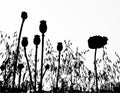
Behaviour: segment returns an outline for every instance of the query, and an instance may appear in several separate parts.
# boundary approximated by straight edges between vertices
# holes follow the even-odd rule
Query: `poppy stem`
[[[36,93],[36,81],[37,77],[36,79],[37,75],[37,52],[38,46],[36,45],[35,58],[35,93]]]
[[[43,78],[47,70],[45,69],[44,73],[43,74]]]
[[[41,76],[40,80],[41,78],[40,83],[39,89],[41,93],[42,93],[42,85],[43,73],[43,61],[44,49],[44,33],[42,33],[42,46],[41,59]]]
[[[12,86],[14,89],[16,75],[17,63],[19,52],[19,48],[21,35],[24,22],[25,22],[25,19],[23,19],[22,22],[19,35],[18,40],[17,50],[16,53],[17,51],[15,62],[14,68],[13,79]]]
[[[96,85],[96,93],[98,93],[98,82],[97,69],[96,60],[97,48],[95,48],[95,52],[94,59],[94,67],[95,73]]]
[[[60,57],[61,51],[59,51],[59,55],[58,62],[58,69],[57,78],[56,87],[58,90],[58,86],[59,74],[60,62]]]
[[[30,68],[29,61],[27,57],[26,48],[24,46],[24,52],[27,63],[28,68],[29,72],[30,80],[31,81],[30,86],[32,85],[33,88],[33,85],[32,76]],[[30,88],[30,90],[31,90],[31,89]]]

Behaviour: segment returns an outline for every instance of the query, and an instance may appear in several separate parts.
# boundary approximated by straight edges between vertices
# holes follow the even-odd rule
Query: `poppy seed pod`
[[[91,37],[88,39],[88,44],[89,48],[94,49],[101,48],[107,44],[107,39],[108,41],[107,37],[95,36]]]
[[[48,63],[45,67],[45,68],[47,71],[50,67]]]
[[[21,15],[22,20],[23,19],[27,19],[27,17],[28,17],[26,12],[24,10]]]
[[[59,51],[62,51],[63,47],[61,42],[59,42],[57,46],[57,50]]]
[[[47,27],[46,22],[47,21],[44,20],[40,21],[40,24],[39,29],[42,34],[43,34],[47,31]]]
[[[27,37],[23,37],[22,42],[22,46],[25,47],[28,45],[28,38]]]
[[[40,43],[40,36],[39,35],[35,35],[34,37],[34,41],[33,41],[35,45],[39,45]]]
[[[24,68],[24,65],[21,63],[18,64],[18,69],[21,70]]]

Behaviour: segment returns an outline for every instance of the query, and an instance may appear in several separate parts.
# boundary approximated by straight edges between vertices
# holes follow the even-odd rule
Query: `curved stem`
[[[19,52],[19,48],[21,35],[23,26],[25,19],[23,19],[22,22],[19,35],[18,42],[17,51],[17,55],[16,56],[14,68],[13,79],[12,87],[14,88],[16,75],[17,63]]]
[[[29,72],[30,79],[32,87],[33,87],[32,75],[31,72],[30,68],[29,61],[27,57],[26,48],[24,46],[24,52],[27,63],[28,68]]]

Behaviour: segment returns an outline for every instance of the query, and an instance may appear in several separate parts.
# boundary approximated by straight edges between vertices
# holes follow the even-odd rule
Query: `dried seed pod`
[[[40,36],[39,35],[35,35],[34,38],[34,40],[33,41],[35,45],[39,45],[40,43]]]
[[[21,15],[22,20],[23,19],[27,19],[28,15],[27,17],[27,12],[23,11]]]
[[[63,47],[62,43],[60,41],[57,46],[57,50],[60,51],[62,51]]]
[[[47,31],[47,27],[46,22],[47,21],[44,20],[40,21],[40,24],[39,29],[42,34],[43,34]]]
[[[22,45],[23,47],[27,47],[28,43],[28,38],[27,37],[23,37],[22,41]]]

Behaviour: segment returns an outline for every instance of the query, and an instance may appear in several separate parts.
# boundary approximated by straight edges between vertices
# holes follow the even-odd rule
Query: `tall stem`
[[[33,85],[32,76],[30,68],[29,61],[27,57],[26,48],[24,46],[24,52],[27,63],[28,68],[29,72],[30,80],[31,81],[30,86],[32,85],[33,88]],[[31,89],[30,88],[30,90],[31,90]]]
[[[59,74],[60,62],[60,56],[61,52],[59,50],[59,54],[58,63],[58,71],[57,75],[58,73],[57,78],[56,87],[58,90],[58,86]]]
[[[98,93],[98,79],[97,72],[96,59],[97,48],[95,49],[94,62],[94,68],[95,72],[96,84],[96,92]]]
[[[15,61],[14,70],[13,77],[13,81],[12,86],[14,89],[16,75],[17,63],[19,52],[19,48],[21,35],[23,26],[25,20],[23,18],[22,22],[19,35],[18,41],[17,52],[16,50],[17,53]]]
[[[41,93],[42,93],[42,85],[43,73],[43,61],[44,49],[44,33],[42,33],[42,47],[41,60],[41,76],[40,85],[40,89]]]
[[[37,70],[37,52],[38,46],[36,45],[35,58],[35,93],[36,93],[36,82]]]

